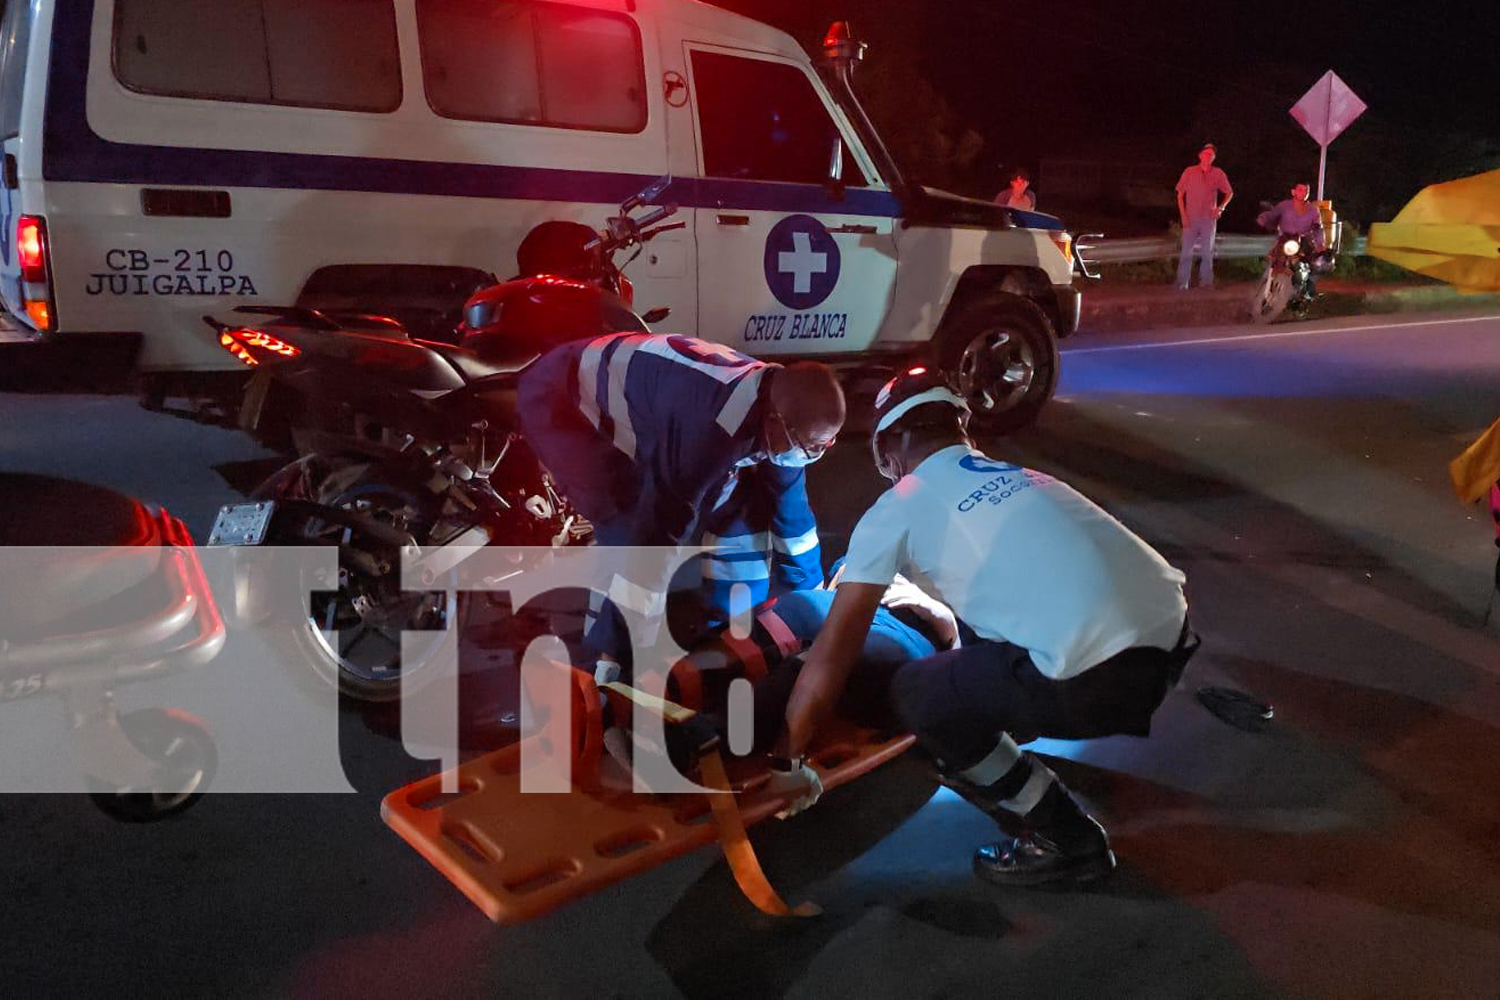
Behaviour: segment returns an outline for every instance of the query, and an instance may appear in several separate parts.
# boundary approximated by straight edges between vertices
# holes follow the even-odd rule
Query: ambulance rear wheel
[[[1010,294],[993,293],[968,300],[945,324],[938,346],[938,363],[955,377],[972,410],[971,425],[976,432],[987,434],[1005,433],[1031,424],[1055,391],[1060,366],[1056,340],[1045,314],[1034,303]]]

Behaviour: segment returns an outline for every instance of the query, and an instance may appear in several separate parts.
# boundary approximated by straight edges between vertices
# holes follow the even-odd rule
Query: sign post
[[[1317,201],[1323,201],[1326,174],[1327,148],[1349,125],[1367,110],[1367,105],[1330,69],[1290,110],[1291,114],[1320,146],[1320,161],[1317,194]]]

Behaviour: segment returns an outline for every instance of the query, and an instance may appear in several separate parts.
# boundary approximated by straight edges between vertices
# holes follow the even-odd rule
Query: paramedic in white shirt
[[[1017,747],[1038,738],[1085,739],[1117,734],[1148,735],[1152,715],[1177,681],[1198,643],[1187,624],[1182,574],[1122,524],[1070,487],[1047,475],[987,457],[971,445],[964,401],[938,375],[919,368],[891,380],[877,397],[872,449],[878,469],[895,484],[863,517],[851,537],[845,569],[826,623],[806,657],[787,709],[787,752],[797,760],[838,699],[856,663],[866,631],[888,585],[899,572],[953,610],[965,635],[961,647],[910,662],[897,671],[889,689],[893,709],[936,762],[945,783],[997,821],[1006,838],[978,850],[975,872],[995,883],[1018,885],[1097,879],[1115,866],[1104,829],[1073,801],[1064,785],[1039,759]]]

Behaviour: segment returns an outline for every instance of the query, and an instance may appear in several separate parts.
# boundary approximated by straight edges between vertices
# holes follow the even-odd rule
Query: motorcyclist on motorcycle
[[[1320,256],[1326,252],[1327,242],[1321,215],[1317,206],[1309,201],[1310,187],[1305,183],[1297,183],[1291,189],[1290,196],[1260,214],[1257,218],[1258,224],[1268,230],[1275,230],[1279,238],[1310,238],[1316,252]]]

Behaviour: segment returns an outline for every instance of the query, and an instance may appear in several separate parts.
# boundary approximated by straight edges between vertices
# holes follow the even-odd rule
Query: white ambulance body
[[[0,195],[0,299],[16,320],[50,340],[82,334],[140,336],[139,366],[146,372],[205,372],[234,366],[199,318],[241,305],[296,303],[422,309],[446,322],[487,275],[511,276],[518,244],[537,223],[566,218],[597,227],[624,197],[666,174],[685,229],[659,236],[628,270],[640,308],[670,308],[665,326],[767,357],[905,355],[933,343],[952,365],[1051,364],[1041,396],[1050,395],[1056,364],[1054,337],[1071,333],[1079,310],[1065,235],[1051,217],[1021,214],[903,184],[841,77],[820,72],[787,34],[692,0],[7,0],[0,25],[0,127],[5,165]],[[1045,319],[1045,340],[1013,330],[1016,317]]]

